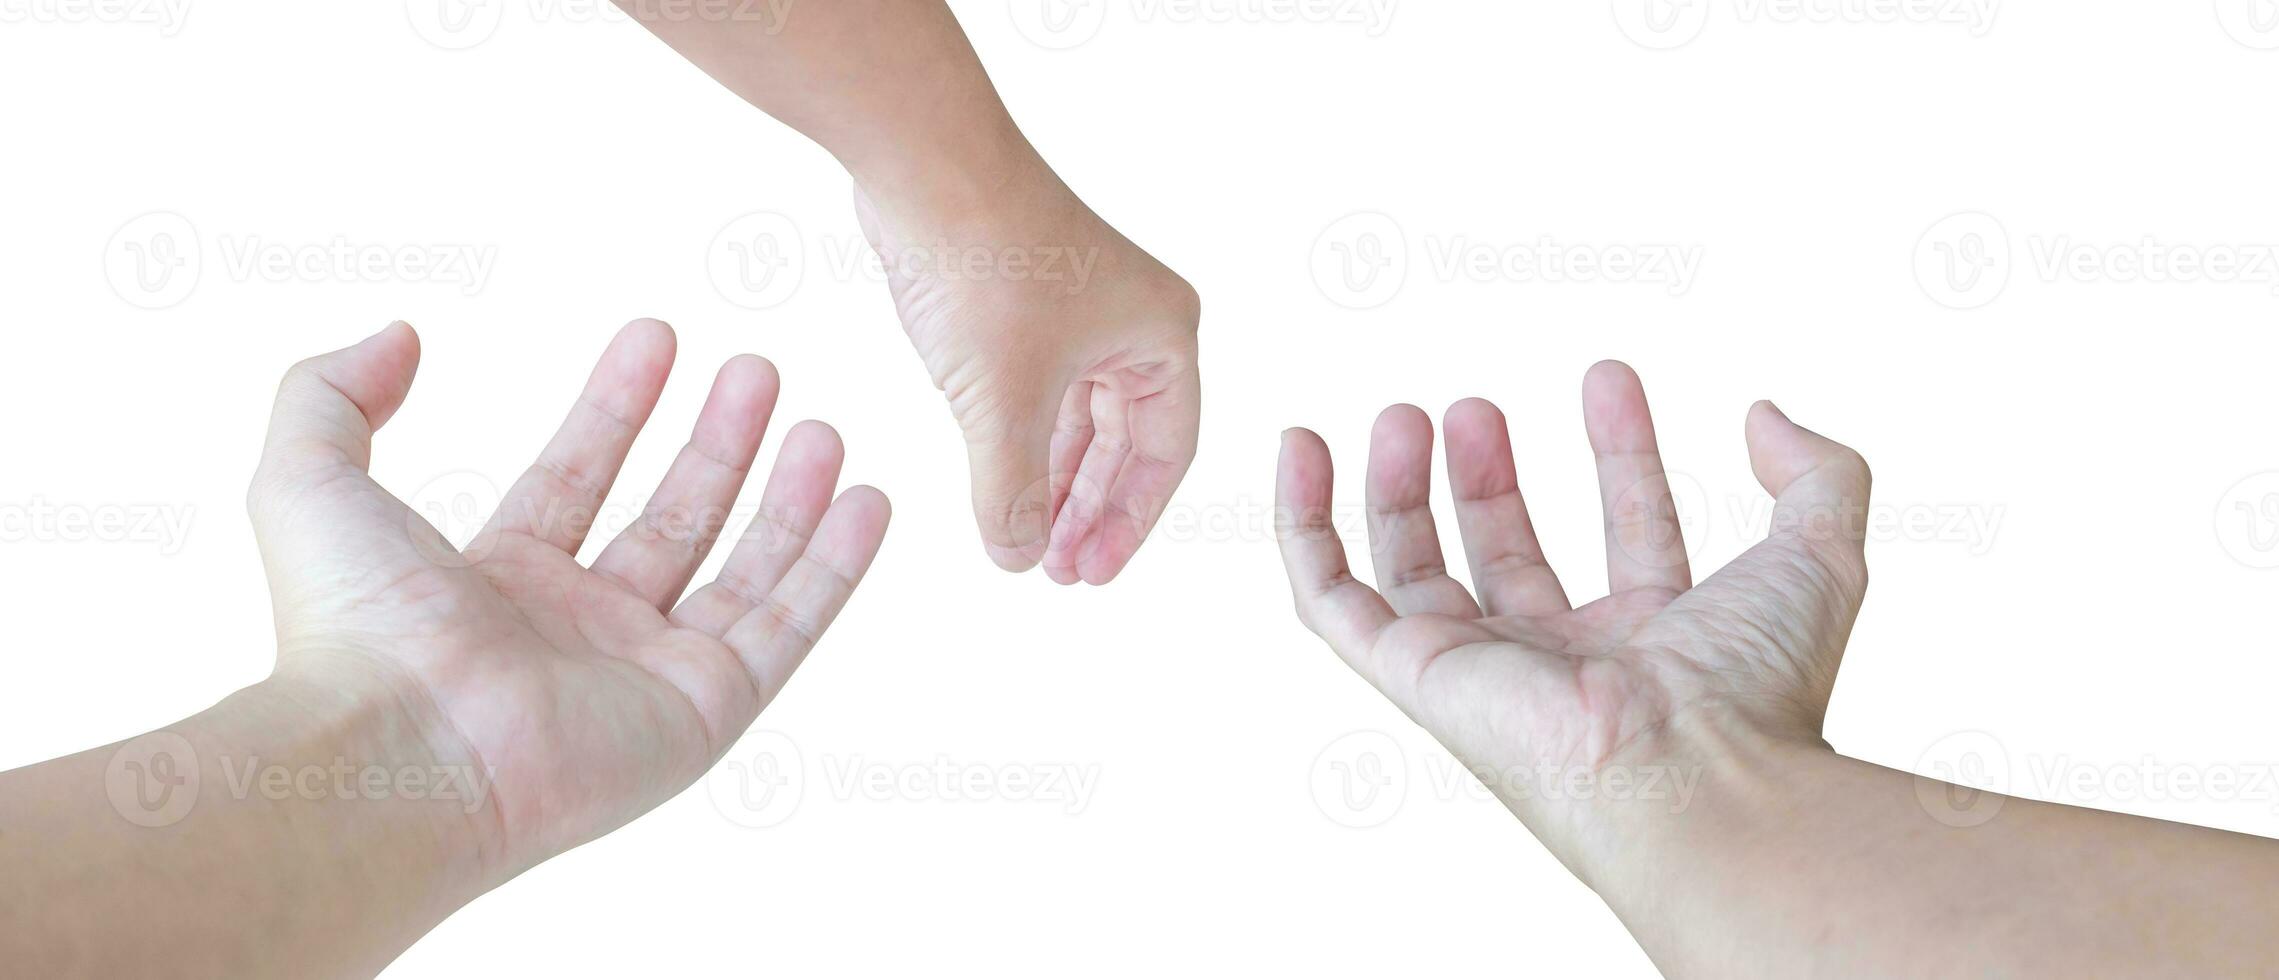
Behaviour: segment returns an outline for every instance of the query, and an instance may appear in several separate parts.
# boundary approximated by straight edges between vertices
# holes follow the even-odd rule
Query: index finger
[[[1125,413],[1131,444],[1106,493],[1104,509],[1097,515],[1090,542],[1078,546],[1077,572],[1085,583],[1101,586],[1114,579],[1134,556],[1168,506],[1196,454],[1200,413],[1200,382],[1191,369],[1168,388],[1130,402]]]
[[[1276,532],[1300,620],[1351,664],[1367,652],[1378,633],[1398,617],[1377,592],[1353,578],[1344,547],[1331,518],[1333,473],[1331,456],[1325,443],[1313,432],[1300,428],[1284,433],[1277,478]]]

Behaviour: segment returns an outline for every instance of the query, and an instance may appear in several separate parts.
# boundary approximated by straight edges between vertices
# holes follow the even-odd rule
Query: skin
[[[802,422],[784,439],[758,511],[714,581],[686,593],[753,465],[779,386],[768,361],[741,356],[723,366],[687,444],[638,520],[584,567],[575,555],[671,370],[675,337],[664,323],[637,320],[611,342],[559,432],[464,552],[368,477],[372,435],[404,402],[420,355],[418,337],[400,322],[355,346],[303,362],[284,378],[249,505],[273,594],[279,653],[272,677],[161,733],[0,775],[0,961],[35,976],[370,976],[459,906],[541,861],[622,825],[695,782],[770,703],[844,604],[878,550],[889,516],[885,497],[864,486],[833,495],[844,450],[827,425]],[[356,795],[319,780],[314,792],[231,792],[233,774],[257,765],[320,766],[479,773],[479,790],[452,798]],[[189,812],[161,826],[142,826],[106,790],[106,778],[174,744],[169,761],[195,767],[200,789]]]
[[[2279,957],[2268,914],[2279,905],[2279,843],[2257,837],[1969,791],[1836,755],[1820,734],[1838,664],[1867,587],[1864,535],[1870,473],[1858,453],[1795,424],[1767,401],[1751,408],[1745,427],[1752,471],[1777,502],[1770,536],[1698,585],[1692,579],[1641,383],[1629,367],[1605,361],[1584,379],[1585,418],[1605,504],[1609,595],[1576,607],[1544,558],[1519,486],[1503,415],[1485,400],[1460,401],[1445,416],[1447,468],[1474,589],[1448,574],[1430,507],[1431,420],[1411,405],[1388,408],[1373,430],[1367,481],[1369,533],[1377,590],[1354,580],[1331,519],[1331,455],[1320,437],[1299,428],[1284,434],[1278,483],[1279,535],[1300,619],[1364,677],[1467,764],[1564,863],[1608,902],[1664,972],[1673,976],[2238,975],[2265,972]],[[1683,778],[1698,787],[1688,799],[1613,791]],[[1554,792],[1579,783],[1607,792]]]
[[[1067,187],[1015,125],[952,13],[941,0],[834,0],[791,4],[784,15],[701,16],[679,0],[617,0],[618,4],[676,51],[737,95],[824,146],[854,177],[857,220],[888,268],[889,286],[902,324],[967,439],[975,519],[988,555],[1008,571],[1042,566],[1054,582],[1104,584],[1122,572],[1161,515],[1195,455],[1200,408],[1196,334],[1201,311],[1193,287],[1104,222]]]

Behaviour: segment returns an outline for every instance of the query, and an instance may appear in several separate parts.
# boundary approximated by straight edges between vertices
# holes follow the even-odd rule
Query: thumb
[[[351,347],[307,359],[292,367],[279,385],[261,465],[263,477],[287,482],[346,466],[360,471],[369,468],[372,436],[403,403],[415,375],[420,356],[420,340],[408,324],[398,321]]]
[[[1859,557],[1864,544],[1871,475],[1865,460],[1856,451],[1794,423],[1768,400],[1754,404],[1747,420],[1747,440],[1752,470],[1763,487],[1776,498],[1773,533],[1795,533],[1814,543],[1837,545],[1840,552]]]
[[[1032,407],[1024,413],[969,426],[967,432],[974,512],[986,550],[993,561],[1008,571],[1021,572],[1037,565],[1046,550],[1052,516],[1048,458],[1055,414],[1051,406]]]

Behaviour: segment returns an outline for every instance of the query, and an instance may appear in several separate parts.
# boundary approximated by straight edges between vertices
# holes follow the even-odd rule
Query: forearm
[[[2279,906],[2279,842],[2149,819],[1991,795],[1972,801],[1967,791],[1798,743],[1769,743],[1719,734],[1678,753],[1701,766],[1697,790],[1682,813],[1633,812],[1584,871],[1666,973],[1675,976],[2153,975],[2232,975],[2256,972],[2279,960],[2279,939],[2269,928],[2270,909]]]
[[[677,0],[614,0],[652,32],[732,92],[821,144],[843,163],[874,202],[897,218],[906,210],[965,211],[1011,187],[1025,187],[1049,178],[1049,173],[1011,119],[956,19],[942,0],[826,0],[717,5],[742,14],[702,13],[710,7]]]
[[[273,680],[234,694],[214,708],[154,734],[0,775],[0,962],[37,976],[369,976],[483,888],[472,794],[440,785],[438,766],[417,748],[417,734],[394,729],[387,711],[335,692],[301,689]]]

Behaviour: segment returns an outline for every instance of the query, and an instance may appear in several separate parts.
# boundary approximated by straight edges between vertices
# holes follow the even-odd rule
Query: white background
[[[617,14],[569,0],[492,0],[455,34],[425,1],[94,7],[56,0],[0,0],[0,301],[9,347],[0,364],[0,592],[11,599],[0,692],[0,768],[106,743],[195,712],[269,668],[266,597],[240,502],[279,371],[401,316],[423,330],[428,358],[410,404],[381,437],[376,474],[406,497],[507,482],[551,431],[606,337],[627,318],[654,314],[680,327],[683,365],[617,499],[635,507],[676,448],[717,362],[753,350],[782,366],[780,421],[827,418],[850,444],[849,479],[883,487],[897,516],[873,575],[808,667],[711,783],[475,902],[407,954],[394,975],[1137,975],[1192,970],[1346,976],[1651,974],[1617,922],[1433,744],[1297,626],[1266,528],[1277,431],[1303,423],[1330,439],[1352,505],[1369,422],[1384,404],[1491,396],[1511,414],[1523,481],[1548,549],[1579,599],[1601,580],[1597,508],[1575,385],[1592,360],[1625,357],[1645,376],[1706,574],[1762,530],[1740,438],[1744,408],[1761,396],[1870,457],[1889,526],[1870,550],[1877,577],[1838,686],[1828,737],[1842,751],[1896,767],[1951,770],[2041,796],[2279,835],[2279,792],[2157,794],[2125,778],[2146,768],[2270,775],[2279,553],[2279,431],[2271,396],[2279,269],[2265,253],[2253,281],[2120,282],[2128,257],[2052,269],[2051,250],[2153,246],[2253,256],[2279,242],[2270,121],[2279,10],[2263,3],[2059,4],[1903,7],[1698,0],[1655,22],[1641,4],[1317,3],[983,0],[955,5],[1018,118],[1088,201],[1202,289],[1207,408],[1202,450],[1166,528],[1110,589],[1064,589],[991,569],[970,530],[962,446],[859,258],[845,177],[825,154],[731,97]],[[240,253],[332,246],[412,257],[471,249],[495,263],[487,281],[243,271]],[[1521,251],[1547,241],[1605,257],[1670,245],[1700,256],[1691,281],[1542,282]],[[1095,781],[1079,800],[926,799],[941,764],[959,776],[1073,771]],[[795,288],[742,293],[720,235],[772,229]],[[187,518],[187,534],[89,533],[61,513]],[[882,799],[843,789],[845,774],[882,769],[911,781]]]

